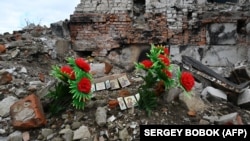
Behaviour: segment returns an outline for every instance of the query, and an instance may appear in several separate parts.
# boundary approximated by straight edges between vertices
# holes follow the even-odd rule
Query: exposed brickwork
[[[145,5],[144,13],[138,16],[135,9],[138,7],[130,8],[137,5],[132,1],[125,2],[121,1],[110,1],[108,6],[104,1],[102,4],[101,10],[94,9],[90,10],[91,5],[96,6],[93,1],[87,4],[88,10],[83,10],[86,9],[86,2],[82,2],[80,6],[77,7],[75,13],[70,18],[70,31],[74,49],[78,51],[92,51],[92,55],[99,56],[103,56],[107,55],[107,52],[113,48],[118,48],[130,44],[139,44],[162,43],[174,45],[185,45],[202,46],[218,42],[208,42],[207,36],[209,32],[207,27],[211,24],[216,23],[234,23],[237,27],[237,33],[232,33],[236,31],[229,31],[234,35],[239,35],[236,37],[236,44],[243,45],[249,45],[249,34],[247,37],[245,32],[244,32],[246,24],[250,22],[249,15],[249,8],[248,10],[241,5],[241,9],[237,11],[233,10],[228,10],[228,8],[232,8],[232,3],[228,5],[226,4],[217,6],[216,4],[207,6],[203,3],[203,5],[199,5],[193,0],[184,1],[176,5],[176,1],[166,2],[160,2],[153,0],[148,0]],[[216,5],[220,11],[213,10]],[[129,5],[126,9],[120,7],[123,6]],[[113,11],[108,9],[117,9]],[[238,7],[235,3],[233,6]],[[96,5],[97,8],[100,5]]]

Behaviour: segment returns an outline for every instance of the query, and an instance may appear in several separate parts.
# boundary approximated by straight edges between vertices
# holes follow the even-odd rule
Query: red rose
[[[143,64],[146,69],[148,69],[152,67],[153,63],[153,62],[148,59],[141,62],[141,64]]]
[[[166,75],[168,78],[172,78],[172,74],[169,70],[165,69],[163,71]]]
[[[169,56],[170,53],[168,48],[164,48],[164,54],[168,56]]]
[[[195,83],[195,82],[194,78],[192,74],[188,72],[182,72],[180,78],[180,82],[182,86],[187,90],[185,91],[191,91],[191,90],[193,87]]]
[[[170,60],[164,55],[161,54],[157,57],[167,66],[171,65],[170,64]]]
[[[61,72],[65,74],[72,80],[76,79],[75,78],[75,74],[73,70],[70,66],[66,65],[64,67],[63,65],[60,69]]]
[[[85,72],[89,72],[90,70],[90,65],[82,58],[77,58],[75,61],[75,62],[79,68],[83,69]]]
[[[81,92],[86,93],[86,94],[90,92],[91,88],[91,81],[87,78],[82,78],[78,83],[77,87],[78,85],[78,90]]]

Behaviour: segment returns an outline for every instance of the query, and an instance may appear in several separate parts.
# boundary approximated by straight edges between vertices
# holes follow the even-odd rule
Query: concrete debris
[[[52,23],[50,28],[30,24],[22,30],[11,33],[0,34],[0,140],[64,140],[68,141],[77,140],[120,140],[124,141],[133,140],[140,140],[139,124],[158,124],[181,124],[230,125],[249,124],[250,114],[249,82],[250,38],[249,1],[242,0],[231,3],[220,3],[203,0],[188,0],[184,1],[176,0],[155,0],[139,1],[129,0],[125,1],[119,0],[102,1],[98,0],[81,0],[68,20]],[[135,104],[139,99],[138,88],[144,81],[137,76],[138,72],[134,71],[134,63],[145,59],[150,48],[150,43],[160,44],[168,46],[170,50],[171,61],[179,67],[179,62],[188,63],[189,71],[193,72],[196,77],[194,92],[191,98],[184,97],[182,93],[159,98],[159,108],[154,109],[150,118]],[[49,91],[54,89],[56,81],[50,74],[51,65],[64,65],[67,57],[85,57],[92,66],[92,72],[94,77],[93,92],[93,97],[87,104],[85,110],[75,110],[69,105],[64,113],[55,117],[48,117],[48,100],[45,96]],[[41,113],[44,109],[43,121],[48,121],[44,129],[42,124],[37,124],[30,126],[22,126],[28,128],[25,132],[12,127],[12,122],[30,123],[31,119],[37,120],[35,115]],[[109,100],[119,101],[119,106],[109,107]],[[41,101],[29,99],[24,99],[31,94],[35,94]],[[197,61],[190,59],[182,61],[183,55],[190,56]],[[209,103],[205,103],[201,96],[209,99]],[[165,91],[161,89],[161,94],[168,95]],[[231,102],[232,98],[237,103]],[[40,107],[38,111],[35,106]],[[10,106],[15,107],[10,110]]]

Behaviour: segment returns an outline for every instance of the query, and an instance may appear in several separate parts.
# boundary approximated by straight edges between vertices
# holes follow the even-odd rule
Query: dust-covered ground
[[[134,70],[128,72],[111,61],[108,62],[112,67],[109,73],[99,76],[93,75],[93,79],[99,79],[103,77],[107,77],[118,74],[126,74],[131,84],[128,86],[114,90],[107,89],[93,92],[93,97],[87,104],[84,110],[76,110],[71,104],[66,105],[66,110],[52,116],[49,110],[51,100],[43,96],[50,91],[46,88],[50,82],[56,80],[50,74],[53,65],[66,65],[66,57],[82,57],[87,60],[90,54],[77,53],[72,50],[67,51],[63,57],[57,58],[53,58],[50,51],[51,48],[47,50],[43,50],[44,46],[43,40],[35,38],[30,39],[37,43],[32,47],[20,46],[21,43],[33,44],[27,41],[32,37],[27,36],[20,44],[18,41],[6,41],[10,35],[1,36],[1,43],[8,43],[7,51],[1,52],[0,67],[1,76],[0,95],[0,101],[9,96],[14,96],[21,99],[32,93],[39,95],[41,94],[41,90],[45,90],[40,98],[47,121],[46,125],[38,128],[20,131],[12,127],[10,115],[4,116],[0,118],[0,140],[9,139],[15,131],[23,137],[29,135],[29,140],[45,140],[58,141],[65,140],[69,141],[74,140],[119,140],[123,141],[134,140],[140,140],[140,125],[158,124],[163,125],[225,125],[232,124],[236,125],[241,124],[248,125],[250,122],[250,111],[245,108],[241,108],[232,102],[234,97],[228,100],[217,98],[213,98],[205,100],[199,97],[205,88],[197,79],[193,91],[193,96],[188,98],[182,93],[170,101],[165,100],[168,92],[164,91],[158,98],[158,104],[156,108],[152,110],[152,114],[149,116],[141,109],[137,106],[123,110],[118,105],[114,108],[110,108],[108,102],[117,98],[123,95],[134,95],[138,93],[138,88],[144,82],[138,78],[138,72]],[[96,114],[99,107],[106,109],[102,116],[105,120],[104,124],[99,125]],[[12,81],[5,83],[3,79],[3,75],[6,70],[12,77]],[[107,58],[92,57],[92,63],[103,63]],[[35,82],[39,84],[36,88],[31,87],[30,82]],[[83,130],[83,126],[86,134],[80,132],[79,130]],[[49,86],[53,88],[54,84]],[[13,42],[16,44],[9,45]]]
[[[168,93],[164,91],[161,96],[158,97],[158,104],[157,108],[153,109],[151,116],[148,116],[144,110],[138,108],[138,106],[124,110],[121,110],[119,106],[113,108],[109,108],[108,101],[117,98],[124,93],[131,95],[138,93],[138,87],[144,82],[137,79],[136,72],[135,70],[131,72],[127,72],[120,68],[113,65],[111,72],[106,76],[121,73],[126,73],[131,83],[129,86],[115,90],[106,89],[108,90],[95,91],[93,94],[94,96],[90,102],[88,102],[88,106],[83,110],[77,110],[69,104],[66,110],[54,116],[49,116],[50,114],[48,110],[48,99],[44,98],[42,101],[46,117],[48,122],[46,126],[41,128],[33,129],[29,131],[31,139],[47,140],[44,136],[42,130],[45,129],[50,129],[54,132],[50,140],[55,140],[59,138],[64,139],[63,135],[68,135],[60,133],[63,129],[68,128],[73,131],[78,129],[82,125],[88,127],[92,140],[98,139],[99,140],[140,140],[140,125],[158,124],[161,125],[201,125],[234,124],[249,124],[250,116],[250,111],[243,109],[229,101],[218,99],[213,99],[209,101],[205,101],[199,98],[200,92],[204,89],[201,84],[193,89],[196,98],[201,102],[201,105],[197,104],[197,100],[189,100],[189,102],[183,101],[183,99],[177,98],[170,102],[166,102],[162,97]],[[51,66],[55,64],[64,64],[67,62],[58,62],[55,60],[48,60],[46,64],[40,64],[40,61],[34,61],[30,63],[19,61],[18,64],[26,67],[29,71],[30,78],[38,72],[43,72],[48,81],[55,79],[48,74],[50,74]],[[98,107],[105,107],[107,111],[106,115],[102,115],[107,117],[107,123],[101,126],[96,123],[96,111]],[[226,116],[231,114],[236,112],[238,116],[233,118],[229,117],[228,121],[219,121],[220,117]],[[194,104],[196,108],[192,109],[192,104]],[[196,82],[197,85],[201,83]]]

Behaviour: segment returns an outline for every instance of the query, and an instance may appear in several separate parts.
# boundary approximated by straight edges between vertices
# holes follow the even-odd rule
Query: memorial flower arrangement
[[[140,100],[139,98],[138,104],[139,108],[143,109],[148,113],[146,114],[150,115],[153,108],[154,109],[157,105],[157,95],[154,88],[158,82],[163,82],[165,90],[166,91],[170,90],[169,89],[178,87],[178,88],[182,89],[185,94],[190,95],[195,82],[193,75],[190,72],[186,71],[181,71],[179,67],[177,68],[179,69],[173,69],[173,64],[171,64],[171,60],[170,55],[169,48],[166,47],[161,45],[156,46],[153,44],[151,44],[151,48],[149,53],[147,55],[148,59],[146,59],[138,63],[135,63],[135,67],[137,70],[141,70],[145,71],[145,75],[141,76],[143,78],[144,82],[139,88]]]
[[[85,106],[87,101],[91,99],[92,95],[91,87],[92,85],[92,75],[90,72],[90,66],[88,62],[84,59],[80,57],[75,59],[71,58],[70,56],[67,60],[67,64],[62,66],[55,65],[53,66],[52,67],[51,75],[57,79],[58,80],[59,80],[55,87],[55,89],[48,94],[47,97],[51,98],[54,100],[50,107],[51,111],[51,112],[56,113],[66,108],[70,102],[77,109],[84,109]]]

